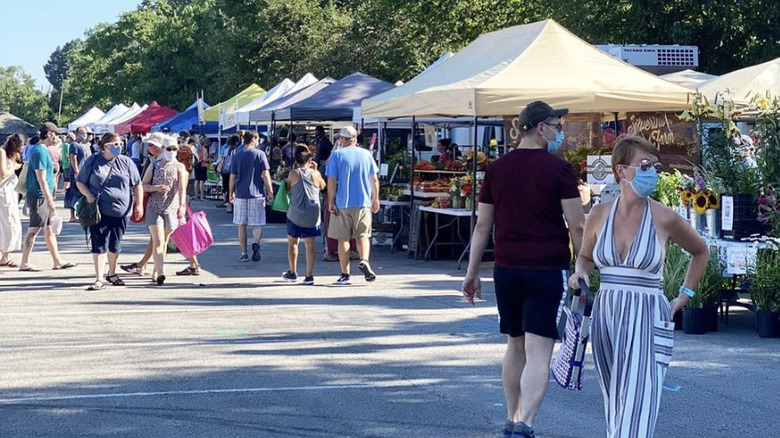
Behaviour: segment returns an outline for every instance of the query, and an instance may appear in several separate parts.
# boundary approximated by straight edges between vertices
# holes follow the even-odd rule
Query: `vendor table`
[[[383,212],[390,211],[397,208],[399,209],[398,214],[398,221],[393,220],[393,228],[394,230],[391,242],[391,253],[394,253],[395,247],[397,242],[403,233],[404,225],[404,217],[408,214],[406,209],[410,206],[408,201],[400,201],[380,200],[379,203],[383,210]],[[391,212],[391,217],[396,218],[392,214]]]
[[[435,232],[433,237],[429,239],[425,253],[425,260],[429,259],[430,252],[435,245],[463,245],[464,249],[458,261],[458,269],[460,269],[461,262],[469,248],[469,242],[463,239],[460,229],[459,222],[461,218],[470,218],[473,211],[464,209],[438,208],[420,206],[418,210],[428,213],[434,214],[435,228]],[[441,229],[451,226],[456,225],[459,242],[457,241],[441,243],[438,241]],[[440,216],[449,216],[449,221],[444,225],[440,225]]]

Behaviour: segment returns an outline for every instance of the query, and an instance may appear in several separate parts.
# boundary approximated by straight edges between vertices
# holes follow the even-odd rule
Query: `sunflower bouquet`
[[[697,173],[692,177],[687,175],[683,180],[682,187],[678,188],[681,201],[686,207],[691,208],[699,215],[704,215],[708,209],[720,209],[720,199],[718,195],[715,191],[708,187],[705,179],[701,174]]]

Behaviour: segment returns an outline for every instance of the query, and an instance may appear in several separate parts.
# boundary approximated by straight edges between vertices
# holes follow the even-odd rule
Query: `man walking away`
[[[360,261],[358,265],[364,275],[366,281],[371,282],[375,280],[376,276],[369,263],[370,247],[370,239],[372,231],[372,214],[379,211],[379,183],[376,164],[370,152],[357,146],[357,132],[352,126],[346,126],[340,130],[338,142],[342,147],[331,154],[326,168],[328,199],[328,204],[331,215],[328,231],[328,237],[338,240],[338,252],[341,274],[335,284],[340,285],[351,285],[349,243],[351,238],[356,239]]]
[[[247,226],[253,227],[252,261],[261,261],[260,246],[260,241],[262,237],[262,228],[266,223],[266,203],[273,203],[273,191],[267,158],[265,153],[257,149],[258,141],[258,135],[256,131],[247,131],[244,135],[244,150],[236,153],[231,164],[230,191],[230,202],[233,206],[233,223],[238,225],[238,235],[241,251],[240,262],[249,262],[249,257],[247,251]]]
[[[26,188],[27,192],[26,199],[30,214],[28,231],[25,237],[20,271],[33,272],[41,271],[30,264],[30,257],[37,236],[41,228],[44,228],[45,240],[53,262],[53,270],[73,268],[75,264],[64,262],[60,256],[56,236],[52,230],[49,219],[55,214],[55,206],[53,194],[54,180],[54,164],[47,148],[56,144],[57,127],[52,122],[47,122],[39,129],[40,142],[30,150]]]
[[[495,254],[494,283],[499,316],[500,331],[507,335],[507,349],[503,364],[502,377],[508,416],[503,432],[505,437],[534,437],[533,422],[547,389],[550,361],[557,332],[556,317],[565,287],[566,271],[571,261],[570,238],[576,255],[581,245],[584,221],[577,180],[570,166],[553,154],[561,147],[564,137],[560,118],[568,113],[566,109],[555,110],[545,103],[538,101],[528,105],[520,114],[521,140],[518,147],[500,158],[488,167],[479,197],[479,216],[472,239],[468,270],[463,283],[463,296],[471,303],[481,296],[479,267],[492,230],[495,226]]]

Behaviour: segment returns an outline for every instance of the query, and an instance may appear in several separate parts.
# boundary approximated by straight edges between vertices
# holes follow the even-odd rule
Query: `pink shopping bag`
[[[213,237],[211,229],[206,217],[205,213],[201,211],[193,213],[187,205],[187,213],[189,220],[185,223],[181,225],[172,233],[170,237],[180,251],[181,254],[188,258],[202,253],[208,249],[213,243]]]

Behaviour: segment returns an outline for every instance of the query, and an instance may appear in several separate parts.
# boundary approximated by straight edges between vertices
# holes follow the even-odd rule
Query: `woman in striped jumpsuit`
[[[654,192],[660,168],[656,148],[644,139],[634,136],[620,136],[612,155],[612,170],[622,190],[617,200],[594,207],[586,222],[582,247],[569,285],[575,288],[598,266],[601,278],[600,290],[595,299],[592,316],[591,338],[595,363],[603,395],[608,438],[648,438],[653,436],[665,374],[671,358],[673,342],[673,314],[684,307],[703,274],[708,261],[708,250],[704,241],[677,212],[647,198]],[[665,246],[668,241],[676,242],[693,256],[680,295],[670,303],[663,295],[661,285]]]

